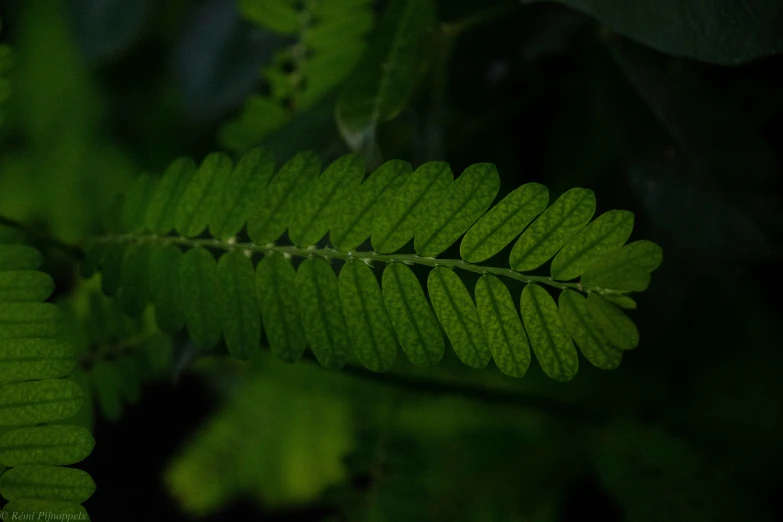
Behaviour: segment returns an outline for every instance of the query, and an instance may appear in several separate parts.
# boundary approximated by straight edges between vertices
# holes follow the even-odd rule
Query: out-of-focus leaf
[[[154,0],[138,0],[130,2],[125,0],[71,0],[69,3],[72,11],[75,28],[74,32],[79,40],[83,53],[91,59],[99,61],[115,58],[129,49],[141,36],[145,25],[149,19],[155,4]]]

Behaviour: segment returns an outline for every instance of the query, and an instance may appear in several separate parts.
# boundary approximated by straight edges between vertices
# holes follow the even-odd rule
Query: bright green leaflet
[[[296,282],[299,295],[302,321],[308,343],[319,362],[325,367],[335,369],[344,366],[352,350],[341,304],[337,277],[330,263],[320,258],[313,257],[302,262],[297,271]]]
[[[0,426],[19,426],[60,420],[65,419],[75,414],[81,407],[84,401],[84,394],[80,387],[73,381],[62,379],[51,379],[10,384],[0,389]]]
[[[37,270],[41,265],[43,258],[40,252],[34,248],[25,245],[7,244],[2,244],[0,247],[0,267],[4,270]]]
[[[255,271],[249,257],[239,250],[235,250],[224,255],[219,260],[218,269],[222,291],[218,292],[215,297],[218,302],[222,327],[228,351],[239,358],[248,359],[254,351],[260,347],[261,321],[256,294],[253,290],[255,283]]]
[[[189,158],[179,158],[170,164],[164,173],[162,178],[152,196],[145,218],[146,226],[151,232],[162,235],[170,232],[175,227],[177,209],[182,198],[197,169],[195,162]]]
[[[125,229],[134,232],[142,232],[146,227],[146,214],[157,185],[156,180],[150,175],[145,173],[137,177],[133,185],[127,194],[126,200],[122,210],[122,222]]]
[[[422,256],[433,257],[441,253],[463,235],[474,222],[486,212],[497,194],[500,184],[499,174],[493,164],[476,164],[469,167],[456,179],[433,205],[416,230],[414,244],[417,253]]]
[[[39,465],[28,465],[13,468],[4,473],[0,478],[0,493],[5,498],[12,501],[17,499],[32,498],[40,498],[76,502],[84,502],[95,492],[95,484],[89,474],[81,470],[69,468]]]
[[[195,237],[202,233],[217,212],[219,189],[228,177],[232,168],[232,161],[225,153],[214,153],[207,156],[193,175],[178,203],[175,218],[176,230],[185,237]]]
[[[529,226],[515,244],[510,255],[511,268],[518,271],[528,271],[539,267],[547,261],[580,230],[588,223],[594,214],[596,205],[594,193],[590,190],[581,188],[574,188],[563,194]]]
[[[434,1],[430,0],[391,0],[367,52],[350,79],[336,108],[337,123],[340,131],[352,149],[367,152],[375,147],[376,124],[394,119],[407,104],[420,76],[421,67],[424,62],[426,38],[436,22]]]
[[[364,366],[373,371],[380,372],[388,370],[395,361],[397,354],[397,342],[391,321],[385,308],[382,294],[375,276],[369,266],[358,260],[351,260],[341,269],[339,277],[339,291],[349,335],[356,354]]]
[[[336,214],[344,211],[341,204],[348,194],[356,190],[364,176],[365,169],[363,159],[353,154],[349,154],[336,160],[309,186],[309,190],[299,201],[290,223],[289,235],[293,243],[300,246],[309,246],[318,242],[329,230]]]
[[[0,303],[0,340],[19,338],[44,337],[53,337],[58,333],[62,325],[62,317],[58,308],[50,303]]]
[[[261,260],[256,269],[256,285],[258,302],[271,351],[278,357],[286,362],[293,363],[302,356],[306,346],[306,339],[302,329],[299,306],[297,296],[289,290],[295,287],[296,273],[289,260],[280,255],[270,255]]]
[[[481,262],[495,255],[508,245],[537,216],[546,209],[549,199],[549,192],[546,186],[536,183],[527,183],[511,192],[472,226],[461,242],[460,253],[463,260],[473,263]]]
[[[428,162],[421,166],[408,178],[406,182],[389,204],[378,214],[373,225],[372,236],[372,247],[379,252],[393,252],[405,245],[414,235],[421,220],[425,217],[429,210],[429,203],[439,198],[453,180],[454,176],[448,164],[441,162]]]
[[[0,272],[0,302],[36,302],[45,301],[52,293],[54,289],[54,282],[48,274],[39,271],[31,270],[4,270]]]
[[[51,465],[55,466],[72,464],[85,459],[92,451],[95,441],[91,433],[85,427],[68,425],[50,425],[36,427],[16,429],[0,434],[0,465],[9,467],[32,464]]]
[[[0,382],[55,378],[64,377],[76,366],[76,355],[74,350],[69,344],[53,339],[29,338],[27,339],[14,339],[4,340],[0,345]]]
[[[551,268],[551,274],[554,279],[561,280],[570,280],[582,275],[594,262],[604,256],[612,253],[620,248],[630,236],[633,229],[634,221],[633,213],[622,210],[612,210],[603,214],[580,231],[559,251],[552,261]]]
[[[385,268],[382,278],[382,291],[385,305],[400,344],[410,361],[417,366],[431,366],[437,364],[444,355],[445,346],[442,333],[433,312],[428,303],[418,279],[408,267],[400,263],[392,263]]]
[[[783,48],[783,13],[777,0],[722,0],[718,2],[686,2],[679,0],[661,0],[654,2],[618,2],[614,0],[556,0],[591,15],[603,23],[622,34],[664,53],[692,58],[707,62],[726,65],[736,65],[778,52]],[[523,0],[529,2],[541,0]]]
[[[154,304],[156,324],[164,332],[173,333],[182,329],[186,322],[185,307],[183,296],[180,270],[182,263],[183,254],[179,248],[173,245],[166,245],[160,248],[154,248],[149,261],[151,298]]]
[[[266,188],[274,172],[275,162],[274,154],[268,149],[255,148],[244,154],[227,180],[224,182],[224,186],[217,199],[216,210],[210,224],[210,230],[213,236],[220,238],[227,238],[236,235],[251,216],[257,201],[261,199]]]
[[[248,223],[248,234],[253,241],[258,244],[265,244],[277,240],[286,229],[293,215],[296,205],[307,191],[311,181],[320,171],[320,159],[313,152],[301,152],[285,164],[278,172],[264,191],[262,196],[255,204],[255,211]]]
[[[588,308],[591,315],[606,337],[613,345],[625,350],[636,348],[639,342],[639,333],[636,326],[625,313],[613,304],[605,300],[597,294],[590,294],[587,299]]]
[[[139,245],[133,245],[126,249],[124,256],[121,273],[121,288],[118,298],[121,306],[126,313],[134,318],[141,315],[148,301],[150,293],[150,286],[149,281],[150,269],[149,265],[152,249],[150,245],[143,244]]]
[[[219,343],[221,336],[220,316],[216,296],[219,290],[219,284],[217,270],[217,265],[211,253],[202,247],[188,250],[183,257],[179,273],[187,327],[189,335],[195,344],[202,348],[212,348]]]
[[[586,286],[605,287],[621,290],[643,291],[648,287],[650,280],[649,274],[660,266],[662,259],[662,249],[655,243],[641,239],[628,244],[618,251],[603,256],[595,261],[585,272],[581,278],[581,283]]]
[[[573,379],[578,369],[578,358],[576,350],[568,333],[554,301],[546,290],[535,284],[527,284],[523,290],[521,298],[520,308],[522,319],[534,352],[544,372],[552,379],[563,382],[567,382]]]
[[[587,360],[596,367],[609,370],[617,368],[622,360],[623,351],[612,345],[603,333],[588,309],[587,299],[580,293],[567,289],[560,293],[558,302],[561,316],[568,331]]]
[[[523,377],[529,367],[531,360],[530,347],[528,339],[508,289],[504,283],[497,277],[486,274],[479,279],[475,291],[476,305],[483,328],[486,333],[491,353],[497,366],[504,374],[518,378]]]
[[[430,297],[435,313],[443,326],[455,352],[463,363],[469,366],[480,369],[486,367],[492,355],[475,305],[463,283],[453,270],[442,267],[436,267],[430,272],[427,284]]]
[[[361,185],[360,189],[349,194],[340,206],[340,212],[335,213],[330,236],[331,243],[341,250],[349,251],[355,249],[371,235],[374,222],[377,216],[392,203],[393,199],[411,174],[412,169],[409,163],[399,160],[390,160],[382,165]]]

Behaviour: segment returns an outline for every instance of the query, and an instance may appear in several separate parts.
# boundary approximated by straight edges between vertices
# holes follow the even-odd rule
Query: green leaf
[[[177,246],[169,244],[153,250],[149,260],[150,280],[150,291],[154,306],[156,324],[163,331],[167,333],[174,333],[182,329],[186,322],[185,307],[180,273],[183,256],[182,252]]]
[[[518,271],[528,271],[537,268],[546,262],[578,232],[589,222],[595,211],[596,203],[593,191],[581,188],[575,188],[566,192],[559,198],[529,226],[515,244],[510,255],[511,268]]]
[[[235,236],[242,228],[251,216],[257,203],[263,196],[265,190],[274,172],[275,162],[274,154],[269,149],[254,148],[243,155],[227,181],[217,200],[217,208],[214,217],[210,223],[210,230],[213,236],[221,239]]]
[[[460,248],[461,258],[467,262],[476,263],[486,260],[498,253],[523,231],[528,224],[546,208],[549,200],[549,192],[546,186],[536,183],[528,183],[516,189],[509,194],[473,225],[462,240]]]
[[[382,283],[384,302],[399,342],[408,358],[414,364],[420,366],[433,366],[441,360],[445,350],[445,346],[441,330],[433,312],[428,303],[418,279],[408,267],[400,263],[391,263],[383,272]]]
[[[618,2],[614,0],[557,0],[560,2],[591,15],[618,32],[666,54],[688,57],[706,62],[727,65],[735,65],[779,52],[783,47],[783,13],[777,0],[723,0],[719,2],[684,2],[680,0],[665,0],[654,2]],[[523,0],[529,2],[541,0]]]
[[[391,0],[387,10],[364,57],[349,80],[336,108],[337,123],[341,133],[351,148],[369,155],[371,150],[376,152],[376,126],[380,123],[392,120],[408,105],[411,96],[419,81],[425,60],[425,44],[436,22],[435,7],[433,0]]]
[[[7,467],[11,467],[32,464],[50,465],[54,466],[69,465],[83,460],[90,454],[95,444],[92,434],[85,427],[68,425],[52,425],[46,426],[16,429],[0,434],[0,464]]]
[[[48,274],[34,270],[5,270],[0,272],[0,302],[28,302],[45,301],[52,293],[54,289],[54,283],[52,279]]]
[[[30,382],[16,383],[0,387],[0,426],[19,426],[60,420],[65,419],[75,414],[81,407],[84,402],[84,394],[79,385],[72,381],[63,379],[53,379]]]
[[[152,197],[155,192],[158,181],[147,173],[138,176],[127,194],[126,200],[122,210],[122,224],[124,229],[131,232],[140,233],[146,229],[146,216]]]
[[[463,363],[474,368],[485,368],[492,356],[476,307],[463,283],[453,270],[443,267],[436,267],[430,273],[428,279],[428,291],[435,312],[449,339],[455,352]]]
[[[4,340],[0,345],[0,382],[55,378],[63,377],[72,371],[76,365],[76,354],[72,346],[61,341],[52,339],[28,338],[30,339],[14,339]]]
[[[121,273],[121,287],[118,299],[121,307],[125,313],[132,317],[140,317],[148,302],[150,295],[150,285],[149,281],[150,273],[150,258],[153,249],[151,245],[145,244],[129,246],[125,251]]]
[[[355,192],[362,180],[365,171],[363,159],[353,154],[349,154],[342,157],[333,162],[309,187],[308,191],[298,202],[289,227],[289,235],[293,243],[300,246],[307,246],[314,245],[327,233],[337,214],[343,212],[342,203],[350,192]]]
[[[588,302],[580,293],[567,289],[561,292],[558,302],[561,316],[569,333],[574,339],[581,352],[590,363],[599,368],[608,370],[617,368],[622,360],[622,350],[612,346],[588,310]]]
[[[81,522],[89,522],[90,519],[84,507],[77,503],[65,501],[49,499],[25,498],[20,498],[7,503],[3,509],[8,512],[13,513],[17,513],[20,519],[32,520],[41,513],[55,513],[65,515],[72,515],[71,520],[77,520]]]
[[[146,227],[154,234],[163,235],[167,234],[174,228],[177,217],[177,210],[180,202],[197,169],[195,162],[189,158],[179,158],[171,163],[164,173],[162,178],[151,198],[145,217]]]
[[[341,250],[348,251],[354,250],[364,241],[370,237],[376,217],[393,202],[394,198],[411,174],[412,169],[409,163],[399,160],[390,160],[382,165],[361,185],[360,189],[349,194],[340,206],[340,211],[334,215],[330,238],[333,245]]]
[[[440,199],[432,201],[431,208],[418,227],[415,234],[414,246],[419,255],[426,257],[433,257],[441,253],[463,235],[474,222],[486,212],[497,194],[500,184],[498,172],[494,165],[485,163],[470,166],[442,194]]]
[[[453,173],[446,162],[428,162],[418,168],[408,179],[396,195],[378,215],[373,225],[372,234],[372,245],[374,250],[385,253],[396,251],[406,244],[414,235],[421,221],[428,214],[431,202],[440,198],[454,179]]]
[[[637,327],[625,314],[625,313],[613,304],[605,300],[597,294],[591,293],[587,299],[588,307],[590,314],[606,337],[613,345],[625,350],[634,348],[638,346],[639,338],[639,333]]]
[[[497,366],[504,374],[518,378],[523,377],[529,367],[531,360],[530,345],[509,291],[505,284],[499,278],[485,273],[479,280],[475,288],[476,305],[483,328],[486,334],[491,352]]]
[[[393,364],[397,356],[397,342],[391,321],[384,305],[383,297],[375,276],[369,266],[359,260],[351,260],[344,265],[339,276],[339,291],[349,336],[355,351],[362,364],[372,371],[381,372],[388,370]]]
[[[264,326],[272,353],[285,362],[292,363],[300,358],[306,347],[305,335],[302,328],[298,299],[295,293],[290,290],[295,288],[296,273],[289,260],[280,255],[273,254],[264,257],[258,264],[256,270],[256,284],[258,303],[260,308]]]
[[[242,16],[264,27],[274,31],[286,34],[296,34],[300,29],[300,24],[301,14],[294,6],[292,0],[239,0],[238,7]]]
[[[218,267],[221,285],[220,290],[215,297],[218,301],[222,326],[228,351],[232,354],[242,359],[247,359],[260,347],[261,325],[261,319],[255,289],[255,271],[249,257],[239,250],[235,250],[224,255],[220,259]]]
[[[87,241],[84,247],[84,256],[80,262],[79,272],[82,278],[89,279],[97,271],[100,264],[101,257],[106,244],[98,241]]]
[[[520,307],[522,318],[534,352],[544,371],[550,378],[563,382],[567,382],[573,379],[578,369],[578,358],[576,350],[563,322],[553,299],[546,290],[535,284],[527,284],[522,293]]]
[[[314,152],[306,151],[298,154],[286,163],[274,177],[259,199],[255,204],[256,211],[248,223],[248,233],[253,242],[263,245],[277,240],[286,229],[293,217],[297,202],[301,200],[307,191],[312,180],[320,171],[320,160]]]
[[[302,262],[298,269],[296,279],[297,289],[299,293],[302,322],[308,343],[319,362],[325,367],[335,369],[343,367],[351,351],[351,347],[340,299],[337,277],[330,263],[323,259],[313,257]]]
[[[0,303],[0,340],[19,338],[46,337],[54,337],[59,331],[62,325],[62,316],[59,309],[53,304],[49,303]]]
[[[217,188],[221,187],[230,174],[232,167],[232,160],[225,153],[212,153],[207,156],[193,175],[182,196],[178,201],[175,216],[175,227],[182,236],[193,237],[200,235],[212,220],[218,210],[218,196],[220,192]]]
[[[551,266],[551,276],[557,280],[570,280],[582,275],[594,262],[603,256],[611,254],[620,248],[630,236],[634,226],[634,216],[632,212],[621,210],[612,210],[603,214],[576,234],[558,253],[553,260]]]
[[[627,244],[618,251],[607,254],[596,260],[585,272],[581,278],[582,285],[586,287],[598,287],[622,290],[643,291],[648,287],[650,280],[650,273],[658,268],[662,261],[662,248],[651,241],[641,240]]]
[[[611,302],[622,308],[627,309],[636,309],[637,305],[634,299],[626,295],[612,294],[603,294],[602,297],[606,300]]]
[[[42,265],[43,258],[40,252],[36,249],[27,245],[9,244],[0,244],[0,270],[36,270]]]
[[[190,338],[198,346],[202,348],[212,348],[220,342],[221,334],[217,296],[219,289],[217,265],[211,253],[203,248],[194,248],[184,254],[179,273],[187,327]]]
[[[5,472],[0,478],[0,493],[5,498],[12,501],[18,499],[37,498],[77,502],[84,502],[95,492],[95,484],[89,474],[82,470],[62,467],[38,465],[28,465],[13,468]]]

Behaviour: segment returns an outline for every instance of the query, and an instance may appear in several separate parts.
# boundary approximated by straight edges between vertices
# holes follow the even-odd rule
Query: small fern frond
[[[55,338],[62,324],[62,316],[56,305],[46,302],[54,289],[53,281],[47,274],[38,271],[42,259],[38,251],[26,245],[1,243],[11,234],[0,233],[0,467],[9,467],[0,477],[0,494],[9,502],[4,509],[10,512],[48,512],[80,514],[86,518],[86,513],[80,504],[92,495],[96,487],[89,474],[81,470],[63,467],[81,461],[89,455],[94,445],[94,438],[84,427],[70,425],[46,425],[71,418],[84,404],[84,391],[72,380],[63,378],[71,373],[77,362],[74,348]]]
[[[311,0],[304,2],[289,0],[240,0],[239,8],[244,17],[271,31],[295,37],[294,43],[277,53],[270,64],[264,68],[262,75],[269,85],[270,95],[252,95],[247,101],[239,118],[229,123],[222,129],[221,140],[228,149],[243,151],[257,144],[269,134],[286,123],[295,113],[311,106],[332,90],[348,76],[357,64],[365,49],[365,36],[373,25],[372,0]]]
[[[104,275],[104,290],[117,297],[127,312],[137,314],[151,300],[160,329],[174,333],[185,325],[194,343],[209,349],[224,339],[229,352],[246,359],[258,348],[263,330],[273,354],[291,363],[309,346],[322,365],[338,369],[353,357],[373,371],[386,371],[395,363],[398,345],[414,365],[427,366],[437,363],[446,350],[441,327],[457,355],[468,367],[483,368],[493,359],[504,374],[522,378],[531,363],[531,348],[548,377],[569,382],[578,370],[577,346],[591,364],[604,369],[617,368],[623,352],[638,345],[638,330],[622,309],[636,308],[629,293],[644,290],[663,257],[659,246],[644,240],[626,244],[633,227],[633,213],[613,209],[592,220],[597,205],[592,190],[571,188],[550,205],[547,187],[532,182],[520,187],[492,206],[499,190],[499,176],[493,164],[476,164],[455,178],[446,162],[429,162],[414,170],[402,160],[388,161],[364,180],[364,163],[354,153],[337,159],[320,174],[320,161],[312,152],[300,152],[274,174],[272,152],[253,148],[233,169],[227,155],[209,155],[197,169],[190,160],[177,159],[158,182],[141,177],[128,194],[120,222],[111,233],[88,241],[86,267],[99,266]],[[438,258],[461,238],[461,259]],[[486,262],[510,247],[508,268]],[[412,268],[429,269],[425,292]],[[480,274],[473,294],[465,285],[465,274]],[[551,260],[550,276],[529,274]],[[561,291],[557,304],[545,287]],[[292,244],[276,244],[286,231]],[[412,241],[415,253],[398,252]],[[343,262],[338,276],[332,266],[334,260]],[[374,269],[384,265],[380,284]],[[372,249],[356,250],[369,241]]]

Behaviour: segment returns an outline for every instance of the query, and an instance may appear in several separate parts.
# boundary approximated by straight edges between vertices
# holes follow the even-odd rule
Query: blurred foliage
[[[148,309],[139,322],[123,316],[116,302],[99,296],[97,278],[77,282],[72,259],[56,248],[43,249],[69,321],[65,337],[83,352],[83,368],[72,377],[90,386],[94,402],[70,422],[98,425],[95,458],[97,492],[85,505],[90,512],[110,511],[113,520],[136,520],[164,510],[171,501],[158,492],[163,486],[184,513],[214,521],[267,517],[278,520],[513,520],[559,522],[594,517],[604,520],[741,520],[760,522],[780,519],[780,410],[783,334],[772,279],[783,255],[780,169],[783,147],[780,10],[777,2],[608,2],[596,0],[545,2],[441,0],[425,51],[420,68],[406,62],[404,101],[373,120],[374,154],[411,161],[448,160],[456,171],[476,162],[496,163],[505,192],[531,181],[549,185],[554,196],[575,185],[595,189],[602,207],[633,209],[639,234],[662,244],[668,256],[632,316],[642,334],[640,345],[611,373],[586,366],[569,386],[551,382],[535,364],[523,381],[464,368],[450,350],[439,367],[424,371],[399,360],[389,374],[370,374],[351,367],[337,374],[305,363],[290,367],[265,354],[247,364],[223,357],[223,350],[199,359],[187,339],[160,337]],[[186,153],[200,158],[223,144],[235,150],[262,144],[274,149],[281,163],[303,148],[317,150],[326,163],[357,145],[342,136],[334,114],[348,86],[376,84],[386,56],[381,45],[390,41],[382,18],[397,1],[348,2],[356,12],[356,26],[330,26],[349,43],[337,67],[310,79],[323,86],[307,97],[290,59],[315,32],[303,29],[301,13],[321,4],[276,0],[281,18],[270,20],[270,2],[65,0],[2,3],[2,40],[14,50],[11,69],[6,47],[0,46],[0,99],[11,89],[0,134],[0,215],[26,224],[37,243],[47,232],[74,243],[92,234],[115,193],[127,189],[142,169],[155,176],[174,158]],[[180,426],[189,397],[174,412],[146,398],[140,384],[183,374],[200,376],[221,406],[198,405],[198,428],[175,453],[154,459],[151,447],[112,446],[121,431],[161,434]],[[114,468],[119,455],[131,455],[139,465],[131,471]],[[104,421],[127,416],[135,423],[117,427]],[[132,350],[127,339],[154,338]],[[327,31],[323,42],[342,43]],[[145,378],[126,379],[141,367]]]

